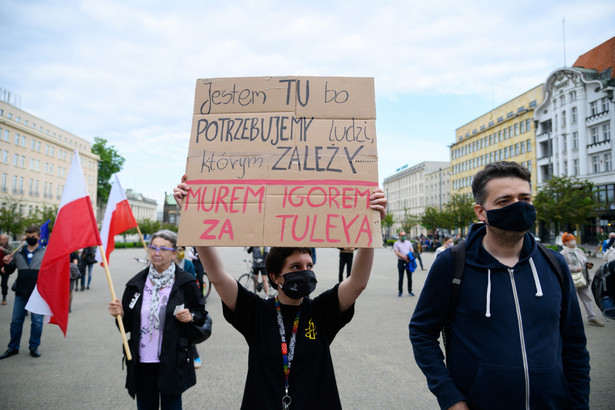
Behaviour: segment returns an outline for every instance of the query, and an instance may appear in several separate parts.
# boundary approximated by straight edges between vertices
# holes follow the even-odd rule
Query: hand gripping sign
[[[379,213],[370,209],[370,194],[378,185],[374,86],[372,78],[314,77],[259,77],[251,78],[197,79],[193,120],[186,168],[187,182],[191,189],[182,206],[178,242],[187,245],[256,246],[376,247],[382,244]]]

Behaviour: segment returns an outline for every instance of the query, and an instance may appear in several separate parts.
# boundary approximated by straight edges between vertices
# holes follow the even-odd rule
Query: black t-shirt
[[[314,299],[304,298],[297,332],[294,358],[291,364],[289,379],[289,395],[292,400],[290,407],[294,409],[337,409],[341,408],[329,346],[339,330],[351,320],[354,314],[354,305],[342,314],[339,313],[338,284]],[[281,342],[274,299],[263,299],[238,285],[238,298],[235,312],[230,311],[223,303],[223,311],[226,320],[243,334],[249,346],[248,371],[242,405],[242,409],[281,409],[285,383],[281,348]],[[286,341],[289,347],[293,324],[298,307],[281,305],[281,309],[286,333]]]

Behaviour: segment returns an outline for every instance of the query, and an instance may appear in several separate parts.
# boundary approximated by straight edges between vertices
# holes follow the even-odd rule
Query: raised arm
[[[374,255],[374,248],[362,248],[358,250],[353,263],[350,277],[340,283],[338,290],[339,306],[341,312],[348,310],[366,287],[371,273]],[[378,211],[382,220],[386,214],[386,207],[387,201],[382,190],[378,188],[372,193],[371,200],[371,209]]]
[[[215,247],[196,246],[197,252],[210,281],[224,304],[233,311],[235,311],[237,299],[238,285],[235,279],[225,271],[222,261]],[[181,181],[173,191],[173,196],[181,209],[184,199],[191,188],[185,182],[187,178],[186,175],[183,175]]]

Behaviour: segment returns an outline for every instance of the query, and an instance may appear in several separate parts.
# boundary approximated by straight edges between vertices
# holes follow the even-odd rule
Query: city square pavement
[[[0,362],[0,409],[129,409],[137,407],[124,388],[125,372],[122,368],[121,338],[107,310],[110,294],[103,269],[96,265],[90,291],[75,292],[66,339],[56,325],[44,325],[40,358],[33,358],[28,355],[29,319],[26,319],[20,354]],[[418,297],[397,297],[397,277],[396,260],[392,249],[377,249],[374,266],[368,287],[358,301],[354,318],[337,336],[331,347],[342,405],[348,409],[437,409],[437,402],[428,389],[423,375],[415,364],[408,336],[408,324]],[[208,300],[207,308],[213,318],[213,333],[210,339],[198,346],[204,366],[197,370],[197,384],[183,395],[184,409],[236,409],[240,407],[247,366],[247,346],[242,336],[226,323],[222,315],[220,300],[214,290]],[[604,328],[585,326],[591,358],[591,407],[595,409],[613,409],[615,401],[615,355],[612,350],[615,339],[615,322],[609,321]],[[111,256],[111,272],[116,293],[121,298],[126,281],[144,266],[134,258],[144,258],[144,251],[118,249]],[[319,280],[316,294],[330,287],[337,281],[338,253],[337,249],[318,249],[315,270]],[[246,270],[243,248],[221,248],[221,253],[228,271],[237,277]],[[0,351],[4,351],[9,339],[9,328],[14,295],[9,291],[9,304],[0,308]],[[418,295],[428,272],[418,269],[414,275],[414,292]],[[427,270],[433,261],[433,253],[423,253],[423,262]],[[593,260],[597,268],[603,261]]]

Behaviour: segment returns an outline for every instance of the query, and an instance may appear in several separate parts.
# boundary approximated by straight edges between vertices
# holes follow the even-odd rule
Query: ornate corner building
[[[615,122],[614,101],[615,73],[615,36],[595,48],[580,56],[572,66],[555,70],[548,76],[545,85],[545,98],[535,111],[537,158],[537,182],[539,186],[554,177],[565,176],[573,176],[593,183],[597,190],[601,207],[598,211],[598,222],[586,232],[588,239],[595,237],[600,226],[606,231],[615,231],[615,170],[613,166],[614,145],[611,136],[611,131]],[[609,224],[612,220],[613,226],[609,229]]]

